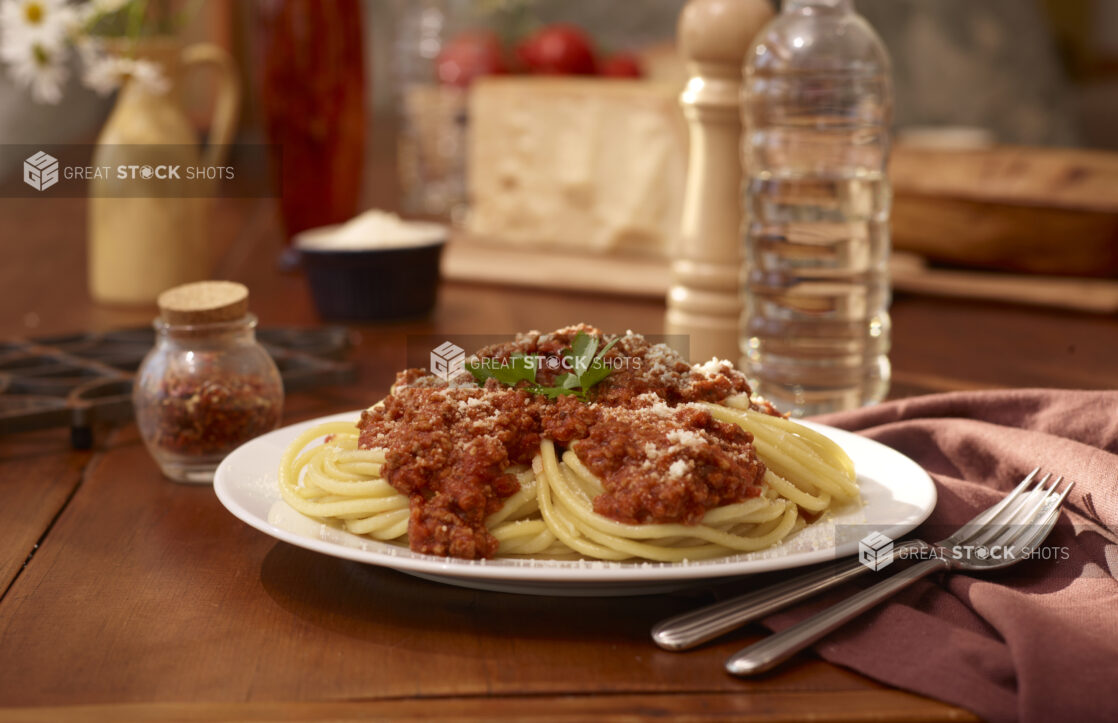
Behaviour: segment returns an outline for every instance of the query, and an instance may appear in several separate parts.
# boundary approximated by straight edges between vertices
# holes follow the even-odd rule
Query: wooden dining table
[[[685,654],[662,651],[650,641],[650,627],[659,620],[778,578],[774,575],[709,583],[664,594],[621,597],[553,597],[490,592],[447,585],[302,549],[254,530],[226,511],[210,486],[177,484],[164,478],[140,440],[133,422],[97,424],[91,450],[73,450],[66,428],[0,435],[0,720],[74,720],[539,719],[629,720],[647,718],[775,720],[974,720],[971,712],[886,686],[805,653],[775,672],[749,680],[724,673],[723,660],[765,631],[754,625]],[[898,293],[893,302],[892,398],[958,390],[1028,387],[1118,388],[1118,317],[1001,303]],[[408,336],[470,333],[503,334],[585,321],[609,331],[661,332],[665,305],[655,298],[444,281],[431,317],[406,323],[350,324],[356,382],[288,393],[284,424],[366,406],[384,395],[405,360]],[[109,308],[91,303],[85,284],[85,203],[83,199],[0,199],[0,339],[146,326],[156,314],[154,308]],[[272,199],[222,199],[213,208],[214,276],[246,283],[262,327],[320,326],[304,275],[276,268],[283,241]],[[395,202],[374,189],[367,201],[378,206]]]

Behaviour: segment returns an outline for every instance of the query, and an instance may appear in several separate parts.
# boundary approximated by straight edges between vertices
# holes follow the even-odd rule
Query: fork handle
[[[666,650],[678,651],[690,649],[759,618],[798,602],[867,572],[870,568],[855,558],[841,560],[813,571],[750,593],[719,602],[663,620],[653,627],[652,636],[655,643]],[[916,549],[927,544],[914,540],[895,544],[894,555],[906,548]]]
[[[735,675],[743,676],[756,674],[769,670],[854,618],[917,581],[937,571],[947,569],[949,564],[946,560],[936,557],[908,567],[891,577],[825,610],[738,652],[727,660],[725,666],[727,671]]]

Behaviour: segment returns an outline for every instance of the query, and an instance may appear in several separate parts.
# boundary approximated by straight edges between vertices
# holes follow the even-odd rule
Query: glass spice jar
[[[283,387],[278,369],[266,350],[255,339],[256,317],[248,312],[248,289],[234,282],[205,281],[177,287],[159,295],[160,316],[155,320],[156,344],[140,365],[133,388],[133,401],[137,424],[144,442],[166,477],[179,482],[211,483],[217,466],[228,453],[244,442],[278,427],[282,415]]]

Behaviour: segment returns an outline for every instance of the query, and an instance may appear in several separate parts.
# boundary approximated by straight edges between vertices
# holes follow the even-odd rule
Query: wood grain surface
[[[64,447],[70,442],[68,430],[53,430],[0,437],[0,492],[3,496],[3,512],[0,516],[0,595],[6,590],[32,554],[41,537],[76,490],[93,456],[91,452],[70,451]]]
[[[605,723],[628,723],[645,720],[702,721],[722,720],[797,723],[810,720],[821,723],[855,720],[870,723],[918,723],[926,721],[976,721],[974,717],[960,709],[931,709],[926,700],[888,689],[862,691],[836,691],[827,693],[828,706],[821,709],[816,698],[801,691],[770,692],[760,695],[713,694],[657,694],[598,696],[593,695],[451,698],[348,702],[233,704],[211,703],[147,703],[97,706],[37,707],[4,710],[4,719],[16,723],[54,723],[61,719],[77,723],[128,723],[134,721],[366,721],[370,720],[545,721],[588,720]]]
[[[968,712],[880,685],[805,654],[778,672],[749,681],[724,675],[722,660],[761,631],[755,627],[687,654],[661,652],[648,639],[649,626],[659,618],[709,601],[727,590],[702,588],[664,596],[559,600],[460,589],[316,554],[275,541],[245,526],[222,509],[210,488],[178,485],[163,479],[131,426],[99,431],[93,452],[72,453],[63,429],[0,438],[0,717],[13,720],[446,719],[634,720],[647,718],[779,720],[973,720]],[[893,397],[957,389],[1040,386],[1118,388],[1118,318],[1000,304],[936,300],[906,293],[894,301]],[[659,331],[665,307],[659,300],[445,282],[434,316],[419,323],[353,326],[360,378],[352,387],[319,389],[288,396],[285,423],[366,405],[386,393],[411,334],[505,333],[584,320],[610,330]],[[107,309],[90,305],[83,281],[83,202],[69,199],[53,206],[0,199],[0,245],[9,263],[0,268],[0,337],[131,326],[151,321],[155,309]],[[247,284],[262,325],[310,325],[318,322],[302,276],[277,272],[274,262],[281,245],[271,206],[265,201],[226,201],[217,208],[219,276]]]
[[[898,144],[888,170],[895,194],[891,222],[895,246],[933,260],[984,268],[1059,275],[1118,277],[1118,155],[1114,153],[1082,149],[1000,147],[977,150],[933,150],[902,146]]]
[[[807,658],[772,680],[742,681],[723,674],[720,663],[742,643],[741,637],[682,656],[657,649],[647,639],[652,623],[710,598],[708,591],[634,598],[554,598],[481,592],[436,584],[391,571],[327,557],[275,541],[229,517],[208,487],[182,487],[162,480],[134,435],[126,433],[90,474],[51,532],[51,543],[39,551],[0,609],[0,635],[6,660],[21,661],[0,676],[0,700],[17,705],[202,700],[218,701],[349,700],[537,695],[722,692],[767,690],[828,692],[878,689],[873,683]]]
[[[556,290],[572,293],[610,294],[661,300],[667,295],[671,282],[670,261],[664,258],[631,256],[605,257],[587,265],[585,256],[575,251],[556,249],[525,249],[486,241],[463,234],[455,234],[444,251],[442,273],[448,280]],[[931,267],[923,257],[910,252],[894,251],[890,259],[889,273],[894,293],[913,292],[933,296],[1002,302],[1111,314],[1118,312],[1118,280],[1071,276],[1031,275]]]
[[[931,149],[901,144],[897,145],[888,171],[894,188],[903,193],[975,200],[1025,206],[1069,209],[1118,214],[1118,195],[1114,194],[1118,180],[1118,153],[1072,148],[999,147],[955,150]]]

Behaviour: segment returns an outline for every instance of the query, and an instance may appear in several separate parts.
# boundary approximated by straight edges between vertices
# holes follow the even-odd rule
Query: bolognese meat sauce
[[[604,492],[593,501],[596,513],[629,524],[668,523],[698,524],[709,509],[759,496],[765,467],[756,457],[751,435],[735,425],[720,422],[696,402],[715,402],[751,392],[744,376],[724,361],[691,366],[667,346],[650,344],[640,335],[626,334],[604,357],[612,373],[591,390],[589,404],[571,396],[550,397],[529,392],[526,381],[513,388],[489,379],[480,387],[467,372],[449,382],[414,368],[399,374],[390,396],[361,416],[359,446],[387,450],[382,476],[410,500],[409,546],[417,552],[471,559],[493,557],[499,545],[484,523],[520,486],[510,467],[530,465],[544,437],[572,450],[582,463],[601,480]],[[549,385],[562,371],[562,365],[545,363],[552,358],[559,360],[580,331],[601,337],[599,330],[579,324],[549,334],[529,333],[512,342],[482,349],[476,357],[503,363],[517,353],[538,357],[537,382]]]

